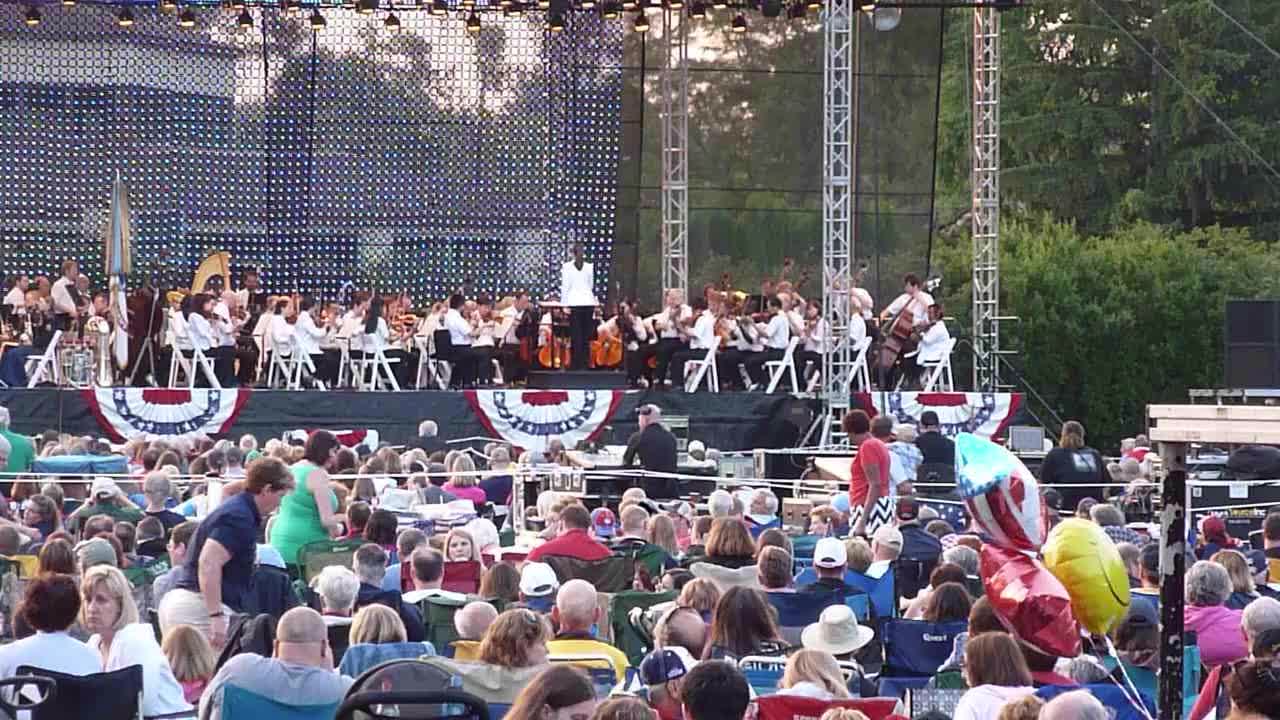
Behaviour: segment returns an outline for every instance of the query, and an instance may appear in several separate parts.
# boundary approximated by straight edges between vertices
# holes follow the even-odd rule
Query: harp
[[[191,294],[206,292],[213,278],[219,278],[221,286],[220,290],[229,290],[231,286],[230,255],[227,251],[217,251],[209,254],[198,266],[193,277],[191,288]]]

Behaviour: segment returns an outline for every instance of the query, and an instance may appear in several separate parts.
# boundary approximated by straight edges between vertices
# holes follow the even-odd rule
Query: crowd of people
[[[190,711],[216,720],[231,693],[251,693],[294,708],[335,705],[366,670],[388,660],[415,659],[446,671],[466,690],[520,720],[539,718],[646,720],[743,720],[768,696],[822,702],[825,720],[863,720],[856,699],[890,696],[895,714],[974,720],[1103,720],[1115,714],[1114,698],[1096,689],[1128,680],[1150,695],[1163,668],[1159,644],[1159,543],[1127,524],[1120,504],[1081,497],[1074,513],[1102,527],[1126,562],[1134,600],[1109,637],[1086,637],[1079,657],[1058,658],[1011,632],[982,591],[979,534],[950,523],[891,474],[896,457],[935,461],[955,452],[933,423],[914,435],[855,415],[847,423],[855,443],[882,442],[886,454],[862,447],[851,490],[815,501],[801,521],[784,523],[775,491],[747,485],[717,489],[701,503],[653,498],[638,486],[625,491],[618,506],[587,507],[579,497],[543,491],[518,529],[492,508],[510,505],[512,448],[495,442],[483,458],[449,450],[427,431],[407,448],[346,448],[327,431],[312,432],[304,443],[161,440],[128,443],[129,477],[76,482],[13,482],[0,524],[0,556],[33,559],[33,570],[21,573],[20,602],[6,610],[0,679],[26,665],[79,676],[141,666],[143,715]],[[1264,548],[1252,549],[1211,515],[1200,524],[1185,579],[1185,621],[1207,672],[1189,717],[1269,718],[1280,703],[1280,509],[1263,521]],[[894,617],[946,635],[948,657],[916,678],[915,688],[955,691],[950,707],[917,713],[889,683],[902,663],[886,630]],[[614,634],[618,597],[604,601],[593,580],[565,575],[564,569],[620,558],[630,558],[627,623],[644,641],[633,653]],[[0,412],[0,457],[20,474],[33,456],[95,450],[98,441],[47,433],[32,439],[11,432]],[[433,532],[403,518],[417,504],[470,502],[475,516]],[[343,562],[308,571],[301,548],[339,538],[352,541]],[[598,657],[611,671],[612,694],[599,691],[598,674],[557,658]],[[474,589],[446,589],[446,572],[463,564],[478,570]],[[433,632],[433,609],[453,607],[447,634]],[[1071,512],[1059,499],[1048,502],[1052,523]],[[865,510],[880,505],[879,496],[892,498],[887,519]],[[777,674],[762,685],[756,669],[776,666]],[[886,604],[878,589],[884,581],[896,588]]]

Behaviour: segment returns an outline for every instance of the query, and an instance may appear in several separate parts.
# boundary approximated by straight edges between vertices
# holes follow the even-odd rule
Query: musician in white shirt
[[[670,362],[675,353],[684,347],[685,325],[694,317],[691,308],[683,302],[683,294],[681,290],[675,288],[667,290],[665,297],[665,305],[662,311],[649,318],[658,340],[656,344],[645,347],[643,360],[646,364],[649,357],[656,356],[657,360],[654,381],[655,385],[660,384],[666,380]]]
[[[320,307],[312,295],[303,295],[299,303],[299,312],[293,331],[293,335],[296,351],[310,357],[315,369],[316,378],[331,387],[336,384],[338,368],[340,363],[340,351],[320,347],[328,339],[328,331],[316,323],[315,314]]]
[[[538,320],[532,307],[528,293],[520,290],[515,296],[511,305],[500,311],[502,322],[499,332],[502,339],[500,353],[504,382],[511,383],[526,380],[533,353],[537,343],[538,330],[537,326]],[[522,345],[530,349],[529,361],[521,357],[521,353]]]
[[[804,339],[801,347],[796,356],[796,364],[802,378],[807,377],[810,367],[816,372],[821,372],[823,357],[831,348],[830,326],[821,314],[821,302],[816,300],[810,300],[806,306],[805,323],[802,331]],[[864,326],[857,317],[851,319],[851,326]],[[862,332],[865,336],[865,326]]]
[[[444,328],[448,330],[451,348],[445,357],[452,365],[450,384],[453,389],[473,387],[476,381],[476,373],[477,355],[472,347],[473,338],[471,324],[460,314],[466,299],[460,294],[453,294],[449,300],[449,308],[444,317]]]
[[[493,360],[496,356],[496,334],[499,329],[492,312],[492,308],[487,298],[483,298],[477,302],[476,308],[471,317],[473,342],[472,348],[476,355],[476,380],[479,385],[491,385],[494,379],[493,366]]]
[[[764,363],[771,361],[781,360],[790,341],[791,333],[791,323],[783,310],[781,300],[775,296],[768,299],[768,306],[771,316],[767,324],[762,327],[758,324],[765,350],[750,357],[744,362],[744,366],[752,381],[751,390],[767,385],[769,380]]]
[[[242,314],[238,312],[239,302],[237,295],[234,291],[227,290],[222,292],[221,299],[214,305],[214,314],[211,319],[218,341],[218,346],[230,348],[233,355],[239,363],[239,368],[236,374],[237,380],[241,385],[252,385],[256,375],[258,359],[257,345],[243,346],[238,345],[238,338],[246,320]]]
[[[572,247],[573,258],[562,265],[560,296],[564,305],[570,308],[571,369],[579,370],[587,368],[594,313],[597,302],[593,288],[593,264],[585,262],[583,255],[583,245],[579,242],[575,242]]]
[[[905,375],[920,384],[923,369],[921,362],[933,363],[942,360],[947,350],[951,337],[942,318],[943,308],[941,304],[935,303],[929,306],[928,320],[924,325],[917,327],[915,333],[919,338],[916,353],[904,355],[903,362]]]
[[[51,297],[53,316],[53,326],[55,330],[70,330],[79,313],[78,290],[76,284],[79,274],[78,263],[73,260],[65,260],[61,265],[62,276],[52,284]]]
[[[198,348],[213,361],[215,375],[220,385],[224,387],[232,386],[235,380],[234,365],[235,358],[232,349],[218,345],[218,336],[210,321],[215,303],[213,296],[203,293],[187,298],[182,311],[186,322],[186,335],[192,348]],[[192,369],[198,386],[210,387],[202,370],[193,365]]]
[[[387,360],[400,388],[405,389],[411,385],[410,381],[417,368],[417,354],[391,345],[389,325],[383,316],[384,301],[381,296],[373,295],[364,316],[362,331],[363,335],[363,351],[367,360],[377,350],[381,350],[383,355]]]
[[[690,360],[700,360],[704,358],[709,348],[718,346],[719,340],[716,334],[716,317],[709,309],[705,297],[698,297],[693,300],[692,309],[696,316],[692,330],[689,334],[689,344],[687,348],[679,350],[672,356],[670,381],[673,387],[680,387],[684,385],[684,370],[686,362]]]
[[[617,315],[598,326],[598,334],[611,336],[620,340],[623,351],[623,363],[630,387],[640,387],[640,380],[647,370],[647,357],[643,351],[649,346],[653,335],[645,320],[635,313],[635,308],[631,302],[624,300],[619,302]]]
[[[931,295],[923,290],[920,279],[915,274],[909,273],[904,276],[904,292],[900,295],[887,307],[880,313],[880,319],[882,323],[899,315],[904,309],[910,312],[913,327],[929,323],[928,309],[935,302]],[[886,327],[885,332],[892,330]]]
[[[0,305],[0,316],[12,326],[19,326],[17,318],[25,309],[25,298],[29,282],[27,275],[19,275],[14,278],[12,287],[4,297],[3,301]],[[17,330],[12,334],[17,335]]]

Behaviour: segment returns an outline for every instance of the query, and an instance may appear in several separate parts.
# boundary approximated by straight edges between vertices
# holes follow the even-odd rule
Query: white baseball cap
[[[528,562],[523,566],[519,586],[520,592],[527,597],[543,597],[555,593],[559,587],[559,581],[553,569],[549,564],[536,562]]]
[[[829,537],[824,537],[817,542],[814,553],[814,566],[824,568],[838,568],[847,565],[847,552],[844,542],[840,539]]]

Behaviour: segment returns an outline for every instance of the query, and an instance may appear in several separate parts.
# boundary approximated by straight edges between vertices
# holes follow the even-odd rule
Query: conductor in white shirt
[[[593,288],[593,265],[584,261],[582,243],[576,242],[572,245],[573,258],[562,266],[560,297],[562,303],[570,308],[571,369],[579,370],[586,369],[594,323],[594,309],[597,303]]]

